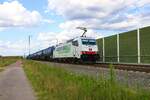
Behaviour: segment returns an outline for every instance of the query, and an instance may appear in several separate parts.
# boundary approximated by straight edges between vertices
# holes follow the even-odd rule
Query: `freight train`
[[[82,36],[66,41],[65,43],[59,44],[58,45],[49,47],[43,50],[41,50],[28,56],[27,55],[27,59],[40,60],[55,61],[60,62],[74,62],[72,63],[79,62],[95,62],[99,59],[98,48],[96,43],[96,39],[89,37],[83,36]]]

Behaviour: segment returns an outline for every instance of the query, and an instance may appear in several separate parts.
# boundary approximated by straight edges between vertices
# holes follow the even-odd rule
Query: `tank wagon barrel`
[[[52,60],[53,54],[53,52],[55,48],[56,47],[52,46],[50,47],[49,47],[45,49],[41,50],[37,52],[27,56],[27,59],[38,60]]]

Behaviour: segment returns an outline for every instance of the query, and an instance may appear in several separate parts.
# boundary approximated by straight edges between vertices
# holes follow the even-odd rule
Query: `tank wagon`
[[[39,51],[35,53],[31,54],[28,56],[27,55],[27,59],[38,60],[52,60],[53,58],[53,52],[55,48],[56,47],[52,46],[50,47],[49,47],[45,49]]]

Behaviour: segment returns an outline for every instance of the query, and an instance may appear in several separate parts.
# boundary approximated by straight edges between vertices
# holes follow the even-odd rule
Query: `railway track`
[[[111,64],[113,67],[113,68],[121,70],[132,71],[136,72],[134,71],[143,72],[150,73],[150,65],[146,65],[142,64],[144,65],[140,64],[121,64],[117,63],[119,64],[104,63],[98,63],[94,64],[82,64],[84,65],[88,66],[86,65],[90,66],[88,65],[95,67],[109,68]]]
[[[94,63],[96,64],[88,63],[81,63],[83,64],[75,63],[65,63],[67,62],[63,63],[64,64],[72,64],[73,66],[73,64],[77,65],[81,65],[86,66],[95,67],[100,68],[98,67],[103,68],[110,68],[110,65],[112,65],[114,69],[123,70],[137,72],[135,71],[140,72],[150,73],[150,64],[130,64],[116,63]]]
[[[112,65],[114,69],[123,70],[137,72],[141,72],[150,73],[150,64],[130,64],[116,63],[94,63],[96,64],[90,63],[68,63],[64,62],[66,63],[62,62],[57,62],[55,63],[59,63],[62,64],[60,63],[64,64],[77,65],[79,65],[86,66],[100,68],[110,68],[110,65]]]

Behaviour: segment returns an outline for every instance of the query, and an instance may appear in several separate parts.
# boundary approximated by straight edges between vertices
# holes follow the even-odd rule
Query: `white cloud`
[[[4,30],[6,29],[4,27],[0,27],[0,32]]]
[[[11,41],[0,41],[0,55],[7,56],[13,55],[17,55],[24,56],[22,55],[26,54],[26,57],[29,53],[29,48],[28,41],[24,40],[19,40],[15,42]],[[32,54],[33,53],[42,49],[47,47],[49,47],[40,41],[34,40],[31,38],[30,50]]]
[[[48,5],[49,10],[53,10],[54,11],[59,15],[63,16],[67,21],[63,23],[60,24],[60,27],[64,29],[69,28],[76,26],[83,26],[94,29],[116,30],[127,30],[135,28],[139,25],[137,24],[142,24],[139,26],[143,26],[150,25],[150,17],[149,15],[150,11],[147,11],[146,13],[145,9],[141,9],[146,6],[147,6],[147,9],[150,9],[150,1],[148,0],[48,0],[49,4]]]
[[[5,2],[1,4],[0,5],[0,27],[24,27],[33,26],[39,24],[39,23],[42,19],[42,18],[39,12],[35,11],[30,11],[25,8],[22,4],[17,1],[11,1],[9,2]]]
[[[43,19],[43,22],[50,24],[54,22],[53,20],[49,19]]]
[[[21,40],[16,42],[6,41],[0,41],[0,54],[5,55],[23,55],[24,52],[25,54],[26,48],[26,42]]]
[[[67,21],[65,22],[60,24],[59,27],[66,30],[71,29],[75,27],[81,26],[86,27],[90,29],[100,29],[104,30],[108,29],[113,30],[124,30],[129,28],[129,26],[131,30],[133,27],[133,26],[137,26],[139,23],[137,20],[139,19],[131,19],[133,18],[129,19],[128,20],[114,23],[108,23],[110,22],[106,23],[101,24],[103,23],[102,22],[97,20],[88,20],[90,21],[86,20],[88,21],[76,20]]]
[[[145,5],[149,5],[150,4],[150,0],[137,0],[137,7],[140,7]]]

